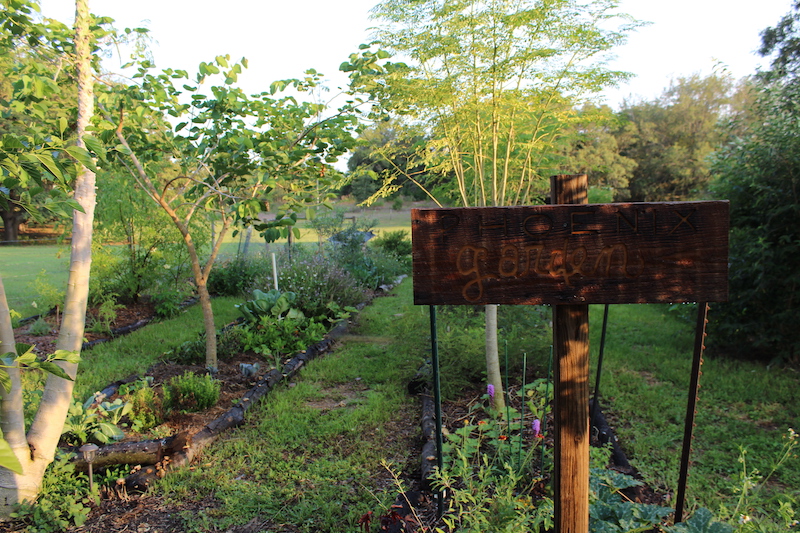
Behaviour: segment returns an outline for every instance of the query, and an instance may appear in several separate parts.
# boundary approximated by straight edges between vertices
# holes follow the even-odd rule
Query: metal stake
[[[688,398],[686,416],[677,495],[676,500],[675,523],[683,522],[683,510],[685,502],[685,495],[688,475],[688,471],[695,420],[699,386],[699,379],[703,362],[704,339],[706,335],[705,330],[707,322],[708,305],[706,302],[698,303],[698,310],[693,360],[691,374],[690,388]]]
[[[436,306],[431,304],[430,311],[431,345],[433,382],[434,390],[436,444],[437,454],[437,467],[441,473],[443,466],[443,449],[442,426],[441,393],[439,366],[437,324],[436,321]],[[441,491],[437,496],[437,507],[438,517],[443,516],[443,499],[444,495]]]
[[[594,424],[594,420],[597,410],[600,387],[600,383],[604,353],[609,310],[609,304],[605,304],[600,344],[598,357],[598,361],[592,406],[590,417],[590,426]]]

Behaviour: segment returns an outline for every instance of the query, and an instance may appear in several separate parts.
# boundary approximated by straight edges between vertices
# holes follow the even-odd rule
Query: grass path
[[[179,505],[185,501],[203,502],[203,507],[182,511],[188,531],[216,531],[257,520],[265,531],[357,531],[357,520],[369,510],[380,516],[398,491],[383,463],[391,464],[396,472],[414,471],[418,458],[414,447],[419,431],[417,399],[407,394],[406,385],[421,363],[427,339],[424,310],[411,305],[411,283],[407,280],[396,291],[396,295],[379,298],[359,314],[358,325],[335,351],[309,363],[292,383],[282,384],[248,414],[246,424],[224,436],[198,458],[202,467],[183,470],[165,478],[155,490],[170,504]],[[360,336],[383,339],[379,342],[361,342]]]

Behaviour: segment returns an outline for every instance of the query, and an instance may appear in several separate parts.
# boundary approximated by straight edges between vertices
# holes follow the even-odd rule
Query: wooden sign
[[[728,201],[702,202],[594,204],[505,207],[424,209],[412,209],[412,223],[414,299],[416,304],[557,304],[682,302],[727,300],[728,247]]]

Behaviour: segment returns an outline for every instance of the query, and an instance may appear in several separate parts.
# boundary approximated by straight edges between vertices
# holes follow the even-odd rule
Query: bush
[[[330,317],[329,303],[335,303],[341,308],[358,305],[364,300],[364,292],[359,286],[358,281],[348,272],[338,265],[318,254],[296,254],[290,262],[285,256],[281,258],[282,265],[279,271],[279,285],[282,290],[294,292],[297,296],[296,304],[307,317]]]
[[[404,257],[412,254],[412,244],[408,238],[408,232],[404,230],[399,230],[395,231],[382,233],[369,244],[399,257]]]
[[[131,406],[131,410],[128,414],[131,429],[136,432],[142,432],[150,429],[162,423],[163,413],[160,399],[155,393],[151,386],[152,378],[149,378],[136,381],[130,384],[122,385],[119,390],[120,396],[124,396]]]
[[[201,376],[187,370],[183,375],[171,378],[163,387],[163,404],[165,411],[197,412],[209,408],[216,404],[220,393],[220,382],[208,374]]]
[[[237,296],[243,296],[247,294],[255,287],[254,282],[264,271],[269,271],[267,263],[262,257],[258,256],[254,258],[238,256],[233,259],[221,261],[214,265],[209,277],[207,285],[209,293],[216,295]]]
[[[342,231],[335,235],[337,242],[331,254],[331,258],[354,277],[363,288],[373,290],[384,284],[392,284],[399,274],[407,273],[409,269],[396,255],[365,246],[365,230],[356,229],[356,225],[350,228]]]
[[[712,170],[716,176],[715,194],[718,198],[730,200],[730,241],[729,302],[715,305],[711,314],[711,341],[723,345],[726,350],[750,357],[772,358],[778,356],[790,360],[800,355],[800,328],[795,327],[800,317],[800,308],[797,304],[800,294],[800,239],[797,228],[800,224],[800,205],[797,193],[800,187],[800,109],[797,105],[800,94],[800,83],[763,87],[749,117],[734,123],[730,142],[715,154]]]

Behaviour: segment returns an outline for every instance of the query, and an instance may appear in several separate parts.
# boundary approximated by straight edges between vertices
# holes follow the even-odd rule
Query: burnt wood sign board
[[[412,209],[414,303],[422,305],[451,304],[543,304],[705,302],[727,300],[729,206],[727,201],[703,202],[582,204],[509,207]]]

